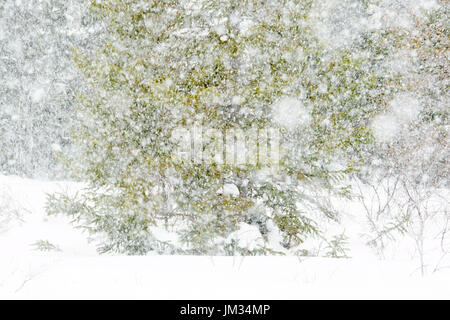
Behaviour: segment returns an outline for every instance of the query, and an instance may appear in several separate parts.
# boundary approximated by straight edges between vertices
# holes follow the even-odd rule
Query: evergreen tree
[[[79,97],[79,126],[74,130],[77,155],[68,163],[80,180],[89,182],[88,188],[79,197],[51,196],[49,204],[49,213],[64,211],[93,233],[106,233],[99,250],[143,254],[149,251],[207,254],[295,252],[308,237],[320,237],[327,222],[340,219],[328,200],[330,194],[348,196],[348,189],[341,182],[354,168],[354,161],[347,160],[346,153],[358,154],[360,147],[370,141],[371,135],[366,125],[380,109],[386,94],[382,89],[388,79],[371,71],[367,55],[341,48],[330,50],[319,41],[314,32],[314,20],[310,19],[311,0],[180,1],[90,0],[91,10],[108,23],[111,41],[95,54],[78,51],[76,62],[88,81],[92,92]],[[202,131],[202,147],[188,157],[178,156],[182,141],[174,138],[179,129],[196,125],[223,133],[220,141]],[[244,145],[247,151],[256,147],[259,153],[256,159],[247,155],[243,164],[230,160],[221,146],[238,141],[237,136],[228,134],[232,129],[247,132],[255,129],[257,140],[248,139]],[[234,232],[247,225],[258,227],[263,243],[249,251],[229,238]],[[263,160],[267,147],[272,151],[279,133],[280,165],[268,166]],[[179,236],[178,241],[166,241],[155,232],[153,227],[162,225]],[[267,246],[268,240],[279,234],[279,247]],[[269,128],[274,129],[268,145],[261,138]],[[199,151],[203,156],[196,162]]]

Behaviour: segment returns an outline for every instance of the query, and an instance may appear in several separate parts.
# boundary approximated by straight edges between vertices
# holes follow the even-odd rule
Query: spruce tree
[[[359,147],[371,140],[371,135],[366,126],[378,110],[385,93],[379,89],[387,80],[371,71],[366,57],[356,50],[326,48],[315,35],[310,14],[312,1],[306,0],[211,0],[146,0],[89,0],[92,11],[108,24],[110,40],[96,53],[77,52],[75,61],[90,85],[91,93],[79,96],[79,126],[73,131],[78,154],[68,162],[79,180],[90,182],[80,197],[52,196],[49,203],[49,213],[64,211],[94,234],[105,234],[99,250],[140,254],[150,251],[202,254],[250,254],[284,252],[296,252],[308,237],[321,237],[326,222],[340,219],[328,200],[330,194],[348,196],[348,189],[341,182],[354,168],[354,162],[342,156],[349,153],[358,154]],[[241,163],[229,160],[221,147],[238,139],[227,134],[233,130],[253,131],[258,139],[246,139],[245,150],[258,149],[260,154]],[[180,128],[190,128],[198,124],[224,134],[217,140],[202,130],[202,146],[187,157],[181,157],[179,151],[184,141],[176,138]],[[256,226],[261,236],[262,244],[249,250],[229,237],[242,226]],[[276,148],[281,158],[275,167],[263,162],[264,150]],[[176,232],[178,239],[171,242],[155,231],[155,226]],[[270,238],[279,233],[279,246],[268,246]],[[259,142],[268,129],[273,129],[269,142]]]

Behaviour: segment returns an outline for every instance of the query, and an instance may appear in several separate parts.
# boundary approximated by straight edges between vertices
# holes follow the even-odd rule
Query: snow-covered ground
[[[110,298],[131,299],[333,299],[446,299],[450,298],[450,269],[443,268],[422,278],[417,270],[417,263],[411,259],[380,260],[364,245],[357,231],[349,232],[351,255],[350,259],[279,257],[217,257],[173,256],[124,256],[98,255],[93,244],[88,243],[85,234],[71,226],[65,217],[46,216],[44,208],[47,193],[69,188],[76,188],[77,184],[64,182],[44,182],[0,175],[0,223],[0,299],[28,298],[51,299],[106,299]],[[39,242],[48,244],[48,251],[40,251],[35,243]],[[349,214],[350,221],[355,218]]]

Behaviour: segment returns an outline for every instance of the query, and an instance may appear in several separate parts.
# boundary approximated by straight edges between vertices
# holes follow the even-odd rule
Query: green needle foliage
[[[292,252],[308,238],[320,235],[326,224],[339,218],[327,200],[330,194],[348,196],[348,189],[342,183],[358,162],[358,157],[348,160],[347,154],[358,154],[361,147],[372,140],[367,126],[385,98],[387,79],[371,71],[371,62],[361,51],[329,50],[314,35],[310,15],[312,0],[279,0],[269,1],[247,0],[180,0],[90,0],[91,10],[109,26],[109,40],[96,53],[77,51],[75,61],[90,86],[90,93],[79,97],[79,124],[73,132],[78,155],[67,160],[79,180],[88,182],[87,190],[76,197],[51,195],[48,207],[49,213],[66,212],[74,218],[74,222],[95,234],[101,234],[100,251],[145,254],[150,251],[193,254],[275,253],[268,239],[275,233],[281,234],[279,244],[285,252]],[[268,167],[259,161],[249,161],[242,164],[195,161],[180,158],[177,154],[181,143],[172,137],[177,129],[196,124],[223,132],[233,128],[242,130],[274,128],[280,133],[281,158],[278,167]],[[264,242],[260,247],[245,251],[227,238],[243,224],[257,227]],[[177,240],[162,238],[154,227],[163,227],[177,234]],[[204,135],[204,144],[212,146],[212,153],[220,155],[223,151]],[[292,114],[303,120],[288,126],[282,121]],[[238,189],[235,193],[222,192],[229,185]]]

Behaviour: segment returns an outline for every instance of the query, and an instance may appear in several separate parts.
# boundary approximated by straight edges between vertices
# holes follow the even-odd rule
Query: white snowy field
[[[348,215],[348,225],[354,225],[356,230],[347,230],[350,238],[350,259],[279,257],[205,257],[183,256],[124,256],[98,255],[93,244],[87,242],[86,235],[71,226],[65,217],[48,217],[44,210],[46,193],[76,187],[74,183],[60,182],[44,182],[0,175],[0,299],[7,299],[314,299],[450,299],[450,268],[445,268],[421,278],[416,260],[400,254],[396,259],[381,260],[366,247],[357,230],[358,220],[354,213]],[[35,244],[39,241],[45,241],[54,246],[52,250],[40,252]]]

